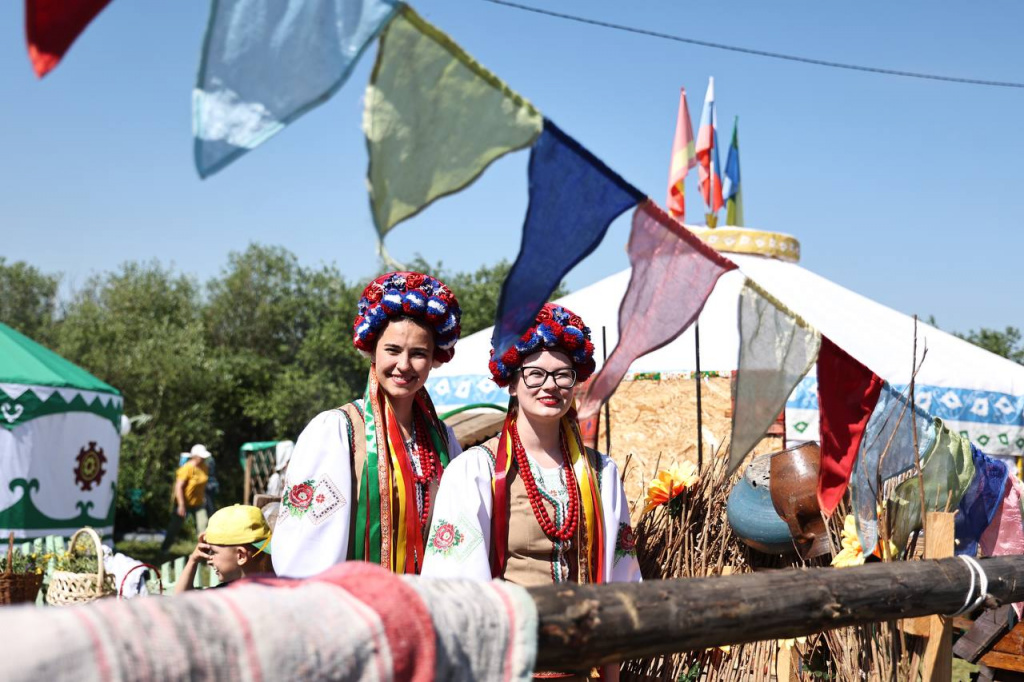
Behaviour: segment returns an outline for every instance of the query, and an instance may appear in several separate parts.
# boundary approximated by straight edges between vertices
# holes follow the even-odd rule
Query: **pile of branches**
[[[795,679],[859,680],[880,675],[880,679],[910,679],[910,670],[903,640],[894,623],[880,623],[873,626],[832,630],[801,641],[767,641],[629,661],[622,665],[623,680],[733,681],[774,680],[779,672],[788,668]],[[728,476],[728,458],[719,452],[705,460],[697,481],[669,502],[651,509],[641,516],[635,529],[639,564],[645,580],[717,576],[762,570],[830,565],[831,555],[805,561],[797,555],[768,555],[749,549],[734,533],[727,520],[726,506],[736,476]],[[828,522],[833,546],[838,548],[846,510],[841,506]]]

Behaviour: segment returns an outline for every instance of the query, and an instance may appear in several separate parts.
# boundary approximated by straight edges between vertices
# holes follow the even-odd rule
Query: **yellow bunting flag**
[[[379,52],[365,100],[364,126],[369,152],[369,184],[374,221],[381,238],[401,221],[418,213],[435,199],[459,191],[474,181],[490,163],[507,153],[530,146],[542,131],[542,115],[526,100],[485,69],[449,38],[405,5],[381,36]]]

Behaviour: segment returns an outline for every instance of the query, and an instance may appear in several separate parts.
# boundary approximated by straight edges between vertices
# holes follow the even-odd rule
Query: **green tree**
[[[211,396],[217,395],[220,378],[205,340],[198,284],[188,277],[177,275],[155,263],[127,263],[114,273],[92,278],[69,302],[58,335],[58,352],[121,390],[127,415],[147,414],[150,419],[122,440],[117,505],[122,528],[131,508],[132,490],[140,491],[140,501],[147,505],[150,523],[162,523],[169,509],[170,487],[180,452],[201,441],[215,451],[222,439],[215,426],[218,406]]]
[[[55,325],[55,315],[57,307],[57,293],[60,277],[44,274],[36,268],[20,261],[8,264],[5,258],[0,257],[0,321],[35,340],[48,346],[52,344]]]
[[[454,272],[445,268],[442,262],[431,264],[418,254],[411,264],[410,269],[428,273],[444,281],[456,295],[463,313],[461,324],[463,337],[493,325],[495,321],[502,285],[511,268],[511,263],[504,259],[492,265],[483,265],[473,272]],[[551,295],[551,299],[559,298],[569,293],[563,281]]]
[[[1022,344],[1022,332],[1016,327],[1008,326],[1002,331],[982,327],[977,330],[971,330],[965,334],[957,333],[955,335],[991,352],[1019,363],[1024,364],[1024,344]]]
[[[302,268],[295,256],[284,248],[252,244],[242,253],[232,253],[222,275],[208,284],[208,302],[205,313],[210,343],[216,350],[219,370],[227,377],[220,400],[233,413],[224,415],[227,440],[237,447],[247,440],[295,438],[304,425],[318,412],[354,399],[365,383],[366,364],[351,345],[350,335],[358,293],[335,268]]]

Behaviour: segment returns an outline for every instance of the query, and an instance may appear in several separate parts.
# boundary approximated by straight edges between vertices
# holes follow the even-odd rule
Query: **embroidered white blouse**
[[[347,559],[349,542],[351,507],[357,500],[350,500],[353,480],[351,447],[347,415],[340,409],[333,409],[321,413],[311,420],[298,438],[286,474],[284,496],[272,539],[272,559],[276,575],[288,577],[309,577]],[[448,431],[450,467],[462,451],[451,427]]]
[[[480,446],[465,451],[457,460],[453,460],[446,471],[438,491],[422,574],[426,577],[492,580],[489,564],[493,465],[490,453]],[[628,506],[615,462],[601,453],[598,466],[600,470],[599,485],[604,513],[605,535],[605,560],[602,579],[606,582],[625,582],[640,581],[641,577],[635,553]],[[577,476],[582,475],[582,459],[577,465]]]

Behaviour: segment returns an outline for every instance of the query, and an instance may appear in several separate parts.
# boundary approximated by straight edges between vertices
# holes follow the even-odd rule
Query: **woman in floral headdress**
[[[274,567],[278,575],[293,577],[311,576],[343,560],[366,560],[398,573],[420,573],[424,556],[424,545],[442,471],[461,450],[451,430],[440,421],[424,385],[431,369],[451,360],[460,332],[461,310],[453,293],[440,281],[422,273],[398,272],[381,276],[368,284],[359,301],[353,336],[354,346],[371,361],[366,390],[363,398],[316,416],[301,433],[291,457],[275,532]]]
[[[537,316],[535,325],[498,359],[493,352],[489,370],[498,386],[507,386],[512,399],[501,435],[466,452],[447,470],[438,495],[423,574],[427,576],[485,579],[500,578],[525,586],[565,582],[592,583],[639,580],[629,513],[616,466],[607,456],[583,447],[574,404],[574,391],[595,369],[589,328],[570,310],[548,303]]]

